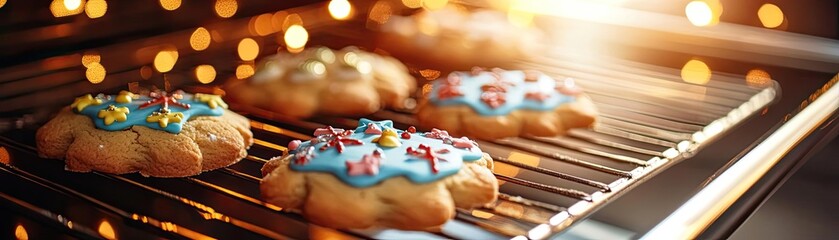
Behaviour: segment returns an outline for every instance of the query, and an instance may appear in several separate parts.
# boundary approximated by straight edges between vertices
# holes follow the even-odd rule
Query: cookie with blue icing
[[[406,130],[395,129],[390,121],[375,121],[361,119],[356,129],[321,128],[314,132],[315,137],[305,142],[294,141],[289,144],[289,152],[284,156],[272,159],[263,168],[264,177],[261,183],[261,195],[268,202],[287,209],[299,211],[308,219],[323,226],[338,228],[365,228],[373,226],[380,226],[404,229],[426,229],[441,225],[454,216],[455,208],[470,208],[492,203],[497,196],[498,184],[492,173],[492,159],[480,150],[475,142],[467,138],[450,136],[446,131],[435,129],[429,132],[417,132],[413,127]]]
[[[558,80],[536,71],[509,71],[496,68],[488,71],[480,68],[474,68],[469,72],[454,72],[445,77],[431,82],[417,113],[417,118],[424,127],[447,129],[453,134],[464,135],[482,139],[494,139],[524,135],[543,136],[555,136],[565,133],[566,129],[588,127],[594,123],[597,113],[596,109],[591,101],[574,83],[570,78]]]
[[[359,116],[375,112],[384,107],[397,108],[404,108],[406,101],[413,105],[412,100],[408,100],[408,95],[416,89],[415,79],[408,74],[407,68],[398,60],[350,47],[339,50],[334,50],[324,47],[314,47],[299,53],[279,53],[261,61],[254,76],[244,81],[232,81],[225,86],[231,101],[244,106],[253,106],[296,118],[308,117],[317,113],[330,115],[349,116]]]
[[[232,164],[246,156],[246,150],[253,142],[247,119],[226,109],[227,105],[219,95],[155,92],[144,95],[123,91],[116,95],[86,95],[76,98],[70,106],[64,109],[53,119],[38,130],[36,137],[38,150],[41,156],[48,158],[65,159],[66,170],[82,172],[98,171],[118,174],[136,172],[149,176],[168,177],[190,176]]]

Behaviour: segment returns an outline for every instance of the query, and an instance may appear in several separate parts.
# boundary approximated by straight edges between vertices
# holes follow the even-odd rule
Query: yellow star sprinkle
[[[184,115],[180,112],[173,112],[164,111],[160,112],[155,112],[147,117],[146,122],[157,122],[161,128],[166,128],[170,122],[173,123],[180,123],[183,119]]]
[[[94,98],[91,94],[87,94],[87,95],[79,97],[78,96],[70,106],[73,108],[75,108],[77,112],[80,112],[85,108],[91,105],[98,105],[102,103],[102,99]]]
[[[197,93],[194,95],[194,99],[198,101],[206,103],[211,109],[214,109],[219,106],[226,109],[229,106],[222,100],[221,96],[212,94],[205,94]]]
[[[137,98],[137,95],[136,95],[131,92],[123,90],[122,92],[121,90],[118,96],[116,96],[115,101],[118,103],[129,103],[133,100]]]
[[[115,107],[114,105],[110,105],[108,108],[100,110],[98,114],[98,118],[103,118],[105,125],[109,125],[116,121],[122,122],[127,120],[127,114],[129,113],[129,109],[126,107]]]

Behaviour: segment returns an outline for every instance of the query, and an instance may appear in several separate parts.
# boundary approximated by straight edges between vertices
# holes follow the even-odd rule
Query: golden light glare
[[[181,6],[182,2],[181,0],[160,0],[159,2],[162,8],[169,11],[173,11],[177,9]]]
[[[254,25],[254,31],[257,35],[262,36],[266,36],[270,34],[275,32],[273,27],[272,26],[272,14],[262,14],[256,17],[255,16]]]
[[[409,8],[419,8],[423,6],[422,1],[423,0],[402,0],[403,5],[404,5]]]
[[[521,27],[527,27],[531,25],[533,21],[534,17],[534,14],[529,12],[514,9],[510,9],[507,14],[507,18],[510,23],[516,26]]]
[[[82,5],[82,1],[80,0],[63,0],[63,4],[66,9],[70,11],[78,10],[81,6]]]
[[[81,59],[81,63],[87,68],[90,68],[90,64],[93,63],[100,63],[101,61],[101,57],[98,53],[94,52],[85,52]]]
[[[202,51],[208,48],[211,42],[212,37],[207,29],[202,27],[199,27],[194,31],[190,37],[190,44],[191,48],[197,51]]]
[[[685,13],[688,19],[693,25],[698,26],[707,26],[711,24],[713,19],[713,13],[710,6],[707,2],[701,1],[692,1],[686,5],[685,9]]]
[[[216,71],[213,66],[209,65],[200,65],[196,67],[195,72],[196,79],[201,83],[206,84],[213,82],[216,77]]]
[[[285,29],[283,24],[289,14],[285,11],[278,11],[273,14],[271,18],[271,22],[272,30],[275,32],[277,32]]]
[[[29,238],[28,234],[26,230],[22,225],[18,224],[15,229],[15,232],[14,232],[16,239],[21,240],[28,240]]]
[[[745,77],[747,85],[751,87],[758,88],[762,88],[769,87],[772,83],[771,75],[767,72],[761,69],[753,69],[748,71]]]
[[[430,10],[436,10],[441,9],[446,6],[447,3],[448,5],[448,0],[422,0],[421,3],[422,7],[423,7]]]
[[[328,6],[328,10],[331,16],[335,19],[340,20],[347,19],[351,13],[352,7],[348,0],[331,0]]]
[[[63,0],[55,0],[51,2],[51,3],[49,8],[54,17],[63,17],[75,15],[80,13],[84,11],[84,8],[81,7],[84,1],[77,0],[79,5],[75,8],[71,10],[66,6],[68,4]]]
[[[0,8],[1,8],[6,4],[7,0],[0,0]]]
[[[238,8],[238,2],[235,0],[216,0],[214,7],[215,13],[220,17],[225,18],[229,18],[233,16],[237,12]]]
[[[707,64],[702,61],[695,59],[689,61],[685,64],[681,70],[681,76],[684,81],[690,83],[696,84],[703,85],[710,81],[712,74],[710,69]]]
[[[507,160],[513,161],[524,164],[530,166],[538,166],[540,162],[541,158],[537,156],[529,154],[513,151],[508,155]],[[506,176],[513,177],[517,176],[521,170],[519,168],[514,166],[498,162],[494,166],[493,172]],[[499,181],[499,185],[506,183],[503,181]]]
[[[100,63],[96,62],[88,63],[88,67],[85,73],[85,75],[88,81],[94,84],[97,84],[103,82],[105,78],[106,74],[106,70]]]
[[[291,25],[286,31],[284,36],[284,40],[287,46],[292,49],[302,49],[306,44],[308,40],[308,34],[307,30],[303,27],[299,25]]]
[[[254,69],[252,65],[247,64],[244,64],[237,66],[235,76],[236,74],[237,79],[244,79],[254,75]]]
[[[160,50],[156,55],[153,63],[154,67],[158,72],[165,73],[171,71],[176,63],[178,59],[178,50]]]
[[[383,24],[387,22],[393,13],[392,7],[389,2],[384,0],[380,0],[374,4],[370,11],[368,15],[369,20],[373,21],[379,24]]]
[[[282,31],[287,31],[291,26],[298,25],[302,26],[303,25],[303,21],[300,15],[298,14],[291,14],[287,16],[283,22]]]
[[[98,233],[104,238],[110,240],[116,239],[116,233],[112,226],[111,225],[107,220],[103,220],[100,224],[98,228]]]
[[[88,17],[92,19],[99,18],[103,16],[104,16],[107,11],[107,2],[104,0],[90,0],[86,3],[85,8],[85,12]]]
[[[238,54],[240,58],[245,61],[251,61],[255,59],[258,55],[259,51],[259,46],[257,42],[253,39],[249,38],[245,38],[240,41],[238,45]]]
[[[761,6],[758,11],[758,15],[759,19],[764,27],[769,28],[776,28],[780,26],[784,21],[784,15],[781,9],[777,5],[766,3]]]

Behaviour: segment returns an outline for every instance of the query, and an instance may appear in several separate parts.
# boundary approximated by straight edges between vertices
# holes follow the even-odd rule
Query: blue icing
[[[298,164],[292,159],[289,167],[295,171],[310,172],[325,172],[330,173],[349,185],[356,187],[368,187],[388,179],[395,177],[403,176],[415,183],[429,183],[457,173],[463,165],[463,161],[475,161],[482,158],[482,151],[476,147],[465,149],[456,148],[448,144],[444,144],[442,140],[424,137],[420,132],[411,134],[411,139],[400,138],[401,146],[391,148],[381,147],[371,141],[381,135],[375,134],[365,134],[368,123],[376,124],[382,129],[394,129],[391,121],[373,121],[366,119],[361,119],[358,126],[349,137],[361,140],[363,145],[347,145],[342,153],[338,153],[334,147],[323,151],[318,149],[326,143],[322,142],[313,145],[308,141],[301,143],[295,151],[291,151],[292,155],[310,146],[314,146],[314,157],[304,164]],[[361,175],[349,176],[346,165],[346,161],[355,162],[360,161],[364,155],[372,154],[378,148],[382,149],[383,156],[379,169],[379,173],[375,175]],[[439,160],[437,164],[438,172],[433,174],[429,162],[407,154],[406,153],[408,147],[417,148],[421,144],[429,145],[434,152],[441,149],[448,149],[449,153],[437,153],[438,158],[446,160]],[[400,135],[402,130],[395,129]]]
[[[541,74],[537,81],[533,82],[526,82],[524,79],[526,74],[522,71],[505,71],[501,73],[503,80],[515,84],[507,89],[506,98],[506,102],[497,108],[493,108],[481,101],[480,97],[482,93],[481,86],[493,83],[496,78],[488,72],[482,72],[475,76],[464,72],[460,73],[456,72],[451,74],[459,74],[461,77],[461,84],[457,87],[464,95],[440,100],[437,93],[440,89],[442,84],[446,84],[446,79],[442,79],[434,80],[429,98],[432,103],[439,106],[466,105],[470,107],[481,115],[490,116],[506,115],[513,111],[520,109],[524,109],[542,111],[549,111],[554,109],[559,105],[574,101],[575,97],[559,93],[555,90],[556,82],[549,76]],[[551,94],[548,98],[541,101],[530,99],[526,99],[525,96],[527,92],[543,92]]]
[[[221,116],[224,112],[223,107],[210,108],[206,103],[194,100],[192,94],[182,94],[184,99],[178,99],[179,103],[189,104],[190,108],[186,109],[170,104],[169,107],[171,113],[179,112],[183,113],[183,120],[179,123],[170,121],[165,128],[160,127],[159,122],[149,122],[146,120],[148,116],[157,111],[163,106],[155,105],[140,109],[140,105],[152,99],[146,96],[141,96],[128,103],[117,103],[114,95],[102,99],[102,103],[97,105],[90,105],[86,107],[78,113],[90,117],[96,127],[103,130],[114,131],[124,130],[136,125],[143,126],[158,130],[161,130],[176,134],[180,132],[184,123],[194,116]],[[126,107],[130,110],[125,121],[113,121],[110,125],[106,125],[104,119],[98,117],[100,110],[106,109],[111,105],[118,107]]]

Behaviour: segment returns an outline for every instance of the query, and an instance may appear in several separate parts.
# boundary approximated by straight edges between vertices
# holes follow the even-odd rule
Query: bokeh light
[[[81,58],[81,62],[86,68],[90,68],[90,64],[93,63],[100,63],[101,61],[101,57],[99,53],[95,52],[85,52]]]
[[[781,9],[777,5],[766,3],[761,6],[758,11],[758,15],[759,19],[764,27],[769,28],[776,28],[780,26],[784,21],[784,15]]]
[[[237,66],[235,74],[238,80],[239,79],[244,79],[254,75],[255,71],[253,66],[249,64],[242,64]]]
[[[105,69],[100,63],[96,62],[88,63],[88,67],[85,73],[85,75],[88,81],[94,84],[96,84],[100,83],[104,81],[106,75],[106,71]]]
[[[379,24],[383,24],[387,22],[392,15],[393,11],[392,7],[389,2],[384,0],[380,0],[374,4],[370,11],[368,15],[368,19]]]
[[[303,25],[303,21],[300,15],[298,14],[291,14],[287,16],[283,22],[282,31],[287,31],[290,27],[294,25],[298,25],[302,26]]]
[[[685,8],[685,13],[688,19],[693,25],[698,26],[706,26],[710,25],[712,21],[713,15],[712,11],[710,7],[706,2],[702,1],[691,1]]]
[[[272,14],[268,13],[264,14],[262,14],[254,18],[254,22],[253,29],[255,34],[259,36],[266,36],[270,34],[275,32],[273,27],[272,26]]]
[[[53,0],[49,7],[52,14],[56,17],[63,17],[75,15],[80,13],[84,11],[84,8],[81,7],[84,1],[78,1],[78,6],[72,10],[67,7],[68,4],[63,0]],[[75,4],[70,5],[75,7]]]
[[[769,87],[772,83],[771,75],[764,70],[760,69],[753,69],[748,71],[745,77],[747,85],[751,87],[758,88],[762,88]]]
[[[181,0],[160,0],[159,2],[162,8],[163,8],[166,10],[173,11],[177,9],[181,6],[182,2]]]
[[[67,10],[72,11],[77,10],[81,7],[82,3],[82,1],[80,0],[63,0],[63,4]]]
[[[235,0],[216,0],[214,7],[215,13],[220,17],[225,18],[229,18],[233,16],[237,12],[238,8],[238,2]]]
[[[681,70],[681,76],[684,81],[690,83],[696,84],[703,85],[710,81],[712,74],[711,70],[705,62],[696,59],[692,59],[685,64]]]
[[[409,8],[418,8],[422,7],[422,0],[402,0],[403,5],[404,5]]]
[[[147,80],[150,79],[153,73],[153,71],[151,67],[147,66],[144,66],[139,69],[140,75],[143,80]]]
[[[259,52],[259,45],[254,39],[250,38],[245,38],[240,41],[238,45],[238,54],[240,58],[245,61],[252,61],[258,56]]]
[[[7,0],[0,0],[0,8],[1,8],[6,5]]]
[[[29,238],[28,234],[26,230],[22,225],[18,224],[15,229],[14,236],[15,234],[16,239],[21,240],[28,240]]]
[[[199,27],[194,31],[190,37],[190,44],[191,48],[197,51],[202,51],[208,48],[211,42],[212,37],[207,29],[202,27]]]
[[[86,3],[85,8],[85,12],[88,17],[92,19],[99,18],[103,16],[104,16],[107,11],[108,6],[106,1],[104,0],[90,0]]]
[[[110,240],[117,239],[116,233],[113,227],[112,226],[107,220],[103,220],[100,224],[98,228],[98,233],[104,238]]]
[[[293,49],[302,49],[306,44],[308,40],[308,34],[307,30],[303,27],[299,25],[291,25],[286,31],[284,36],[284,40],[288,48]]]
[[[157,53],[154,59],[153,63],[154,67],[158,72],[165,73],[171,71],[178,59],[178,51],[175,49],[169,49],[165,50],[162,50]]]
[[[206,84],[213,82],[216,77],[216,72],[215,68],[211,65],[200,65],[196,67],[195,72],[196,79],[201,83]]]
[[[350,4],[348,0],[331,0],[328,6],[328,10],[330,14],[334,19],[342,20],[348,18],[350,14],[352,9],[352,5]]]

